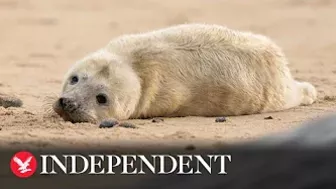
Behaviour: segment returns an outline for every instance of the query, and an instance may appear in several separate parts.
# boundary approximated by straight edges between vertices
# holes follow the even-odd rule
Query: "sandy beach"
[[[280,1],[274,0],[238,0],[234,1],[222,0],[207,1],[203,0],[172,0],[168,1],[154,0],[93,0],[0,0],[0,93],[18,96],[24,102],[21,108],[0,108],[0,147],[32,147],[43,148],[48,147],[73,146],[87,147],[104,145],[119,146],[125,145],[133,146],[184,145],[215,145],[223,143],[249,140],[261,136],[294,128],[307,121],[314,120],[336,111],[336,36],[336,2],[329,0],[299,0],[295,1],[287,0]],[[297,79],[312,83],[318,89],[318,101],[310,106],[302,106],[280,112],[244,116],[228,117],[226,122],[216,123],[214,118],[202,117],[165,118],[163,122],[154,123],[150,120],[129,120],[139,128],[135,129],[121,128],[101,129],[96,125],[85,123],[72,124],[57,117],[50,117],[46,110],[47,98],[60,94],[62,81],[66,72],[75,61],[104,46],[113,38],[119,35],[131,33],[144,32],[172,25],[193,22],[225,25],[230,28],[262,34],[271,38],[281,47],[287,56],[293,76]],[[274,119],[263,119],[271,115]]]

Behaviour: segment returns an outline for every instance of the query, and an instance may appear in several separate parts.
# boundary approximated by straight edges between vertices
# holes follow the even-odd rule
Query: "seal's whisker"
[[[42,108],[45,114],[52,114],[54,113],[53,106],[57,99],[58,99],[58,95],[54,94],[50,94],[50,95],[44,97],[43,99],[43,103]]]

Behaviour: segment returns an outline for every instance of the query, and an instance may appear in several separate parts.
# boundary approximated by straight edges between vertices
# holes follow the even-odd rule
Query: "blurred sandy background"
[[[158,0],[0,0],[0,93],[16,94],[25,103],[22,108],[0,108],[0,146],[20,146],[51,147],[71,144],[85,147],[95,145],[112,145],[117,146],[126,141],[130,145],[171,145],[181,141],[186,144],[206,144],[215,145],[219,143],[249,139],[270,133],[282,131],[296,126],[305,121],[316,119],[323,115],[335,112],[336,104],[336,2],[332,0],[230,0],[172,0],[166,1]],[[57,118],[46,117],[43,107],[45,96],[59,93],[63,76],[68,69],[75,61],[105,45],[114,37],[122,34],[147,31],[185,22],[199,22],[225,25],[231,28],[251,31],[269,36],[283,49],[290,61],[290,67],[295,78],[313,83],[319,91],[319,101],[312,106],[295,108],[287,111],[269,114],[233,117],[229,117],[226,123],[215,123],[215,118],[190,117],[165,119],[162,123],[153,123],[149,120],[132,120],[140,129],[115,128],[111,129],[99,129],[97,125],[85,124],[72,124]],[[268,116],[273,116],[273,120],[264,120]]]

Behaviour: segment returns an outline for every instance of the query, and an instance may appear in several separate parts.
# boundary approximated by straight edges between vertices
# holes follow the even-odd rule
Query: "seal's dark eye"
[[[96,96],[97,103],[101,105],[103,105],[107,103],[107,99],[106,95],[102,94],[100,94]]]
[[[78,76],[72,76],[70,80],[70,84],[73,85],[77,83],[78,83],[79,79]]]

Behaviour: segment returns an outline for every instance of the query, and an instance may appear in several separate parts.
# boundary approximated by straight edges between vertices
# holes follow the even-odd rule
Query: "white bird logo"
[[[26,162],[22,162],[22,160],[15,156],[13,159],[15,163],[16,162],[20,167],[17,169],[21,172],[19,173],[24,173],[32,171],[30,168],[26,168],[31,164],[29,164],[32,158],[32,156],[28,157],[25,161]]]

